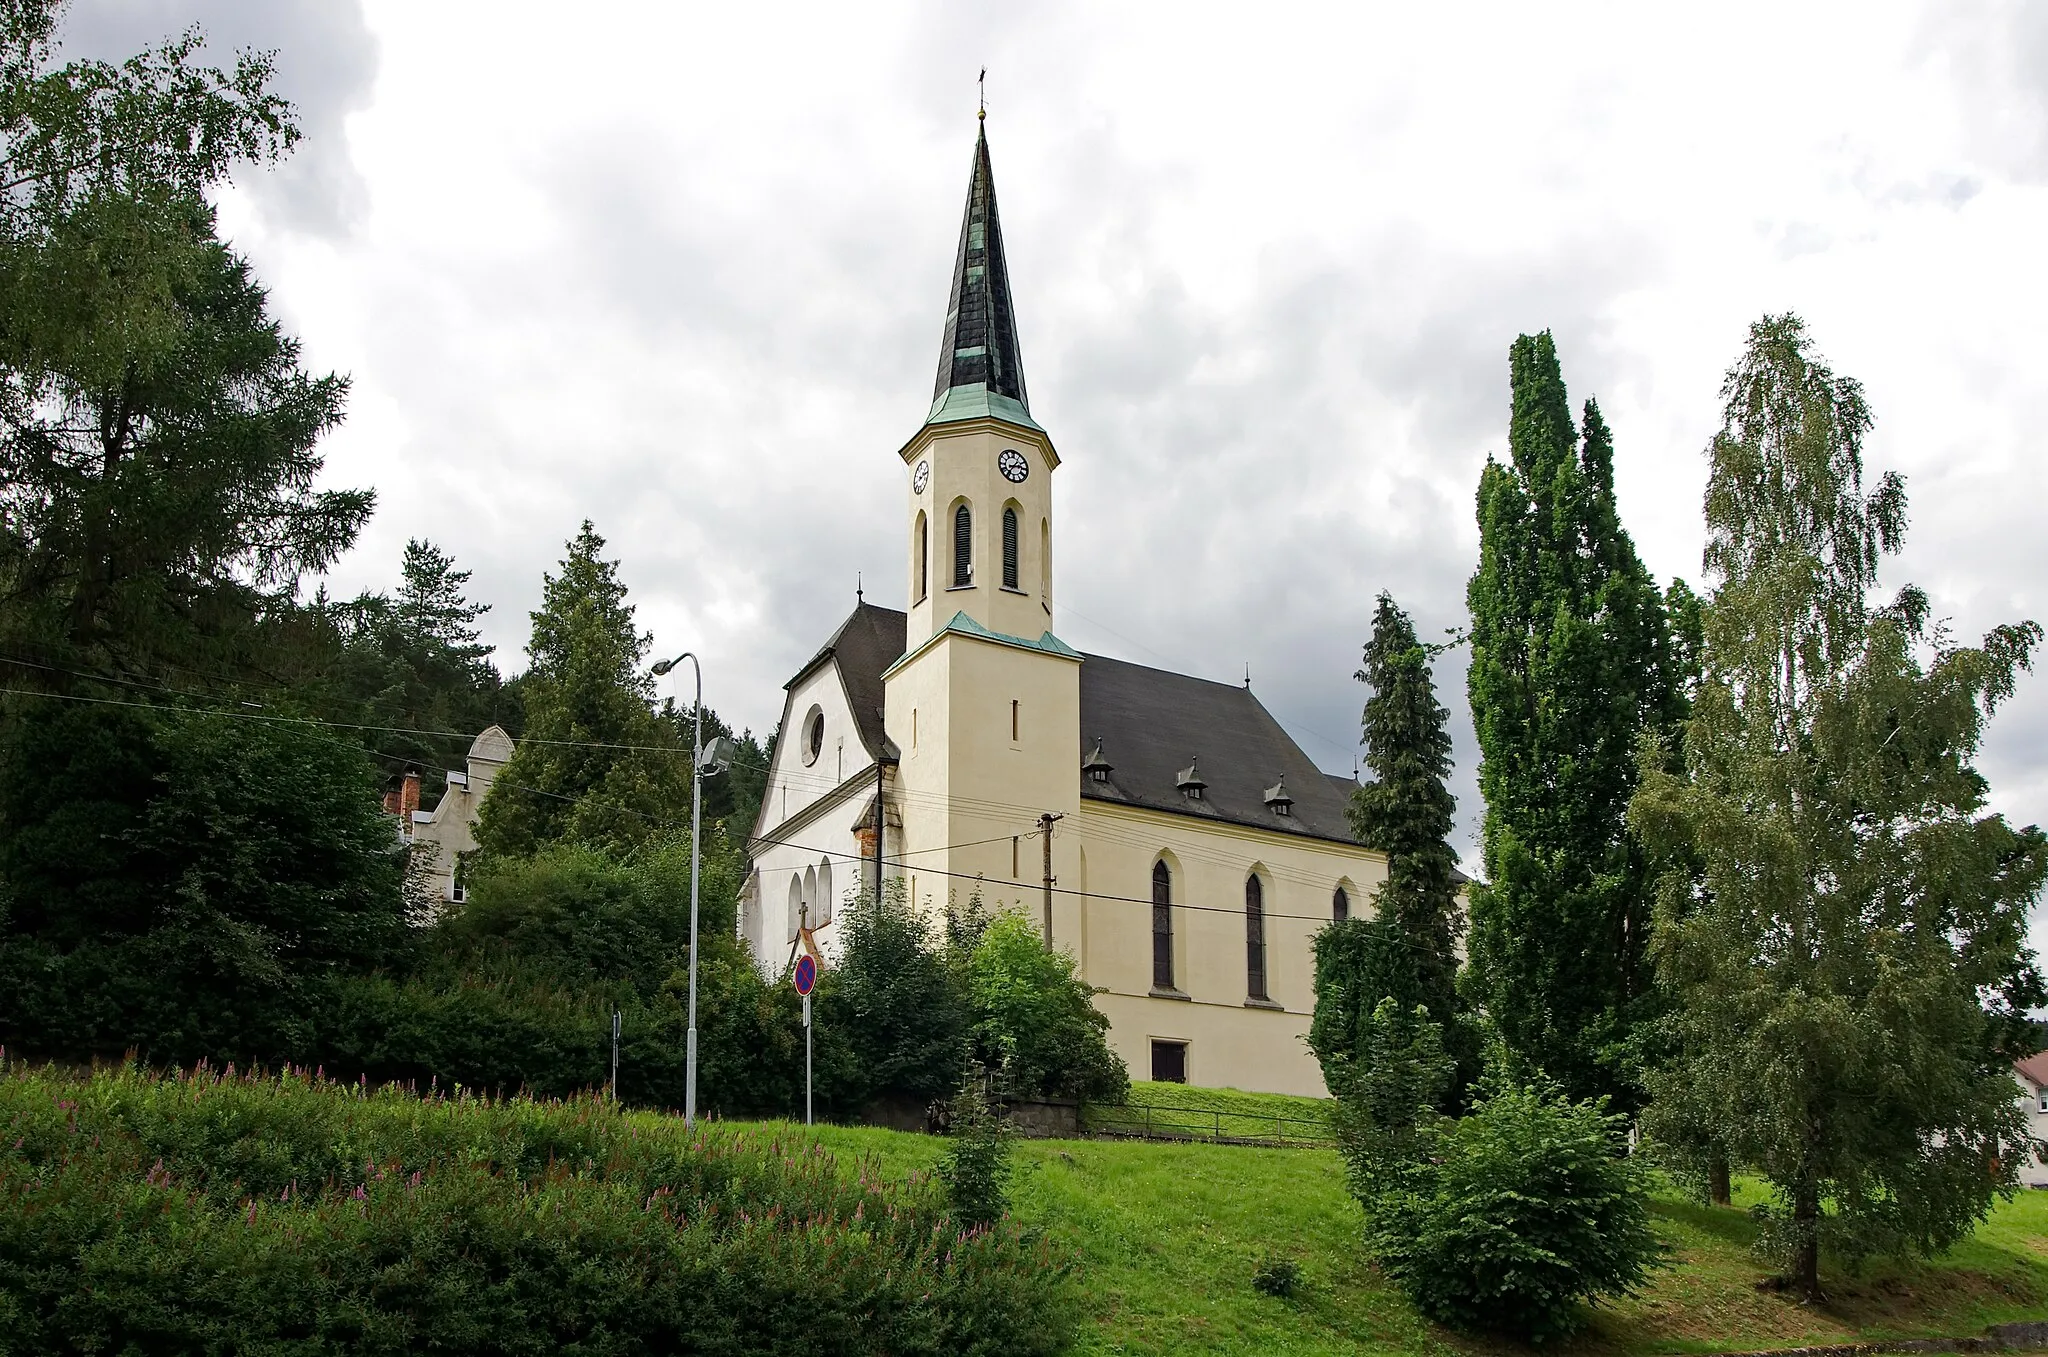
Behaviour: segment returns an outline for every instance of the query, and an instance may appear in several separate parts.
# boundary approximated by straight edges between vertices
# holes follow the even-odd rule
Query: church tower
[[[1036,836],[1038,816],[1079,812],[1078,654],[1052,635],[1052,477],[1060,462],[1050,438],[1029,411],[985,124],[975,145],[931,408],[922,426],[900,451],[907,496],[908,599],[905,655],[885,674],[887,731],[898,750],[908,876],[924,875],[916,894],[943,907],[949,890],[964,900],[977,886],[989,902],[1017,900],[1041,918],[1042,848]]]

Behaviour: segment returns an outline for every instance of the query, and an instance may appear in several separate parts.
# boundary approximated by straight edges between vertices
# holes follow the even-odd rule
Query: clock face
[[[913,476],[913,492],[921,494],[928,483],[930,472],[930,466],[928,460],[921,460],[914,469]]]
[[[1008,480],[1014,483],[1022,483],[1029,475],[1029,463],[1022,453],[1014,449],[1005,449],[998,457],[998,467],[1002,475]]]

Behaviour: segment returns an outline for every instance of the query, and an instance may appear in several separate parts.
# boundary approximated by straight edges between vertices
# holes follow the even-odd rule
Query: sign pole
[[[805,1033],[805,1126],[813,1125],[812,1070],[812,1034],[811,995],[817,979],[817,959],[811,952],[807,951],[797,958],[792,974],[792,983],[802,999],[802,1020]]]

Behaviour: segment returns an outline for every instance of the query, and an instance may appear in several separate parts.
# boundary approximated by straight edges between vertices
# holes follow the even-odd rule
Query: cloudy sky
[[[975,73],[988,67],[988,122],[1034,412],[1059,444],[1057,630],[1081,648],[1252,686],[1326,769],[1351,768],[1363,690],[1352,680],[1376,591],[1390,589],[1428,635],[1459,625],[1476,546],[1471,493],[1486,455],[1505,450],[1506,350],[1518,332],[1553,330],[1575,400],[1596,394],[1616,434],[1623,517],[1656,574],[1699,580],[1699,502],[1720,377],[1760,313],[1798,310],[1837,370],[1862,379],[1878,416],[1870,462],[1908,475],[1914,530],[1888,582],[1919,581],[1961,635],[2048,611],[2048,479],[2039,471],[2048,382],[2048,8],[2019,0],[1674,7],[1635,5],[583,5],[332,0],[78,0],[67,26],[73,51],[116,56],[198,20],[217,49],[273,47],[308,140],[285,169],[245,175],[223,198],[224,220],[315,365],[353,376],[349,423],[327,445],[330,481],[378,488],[380,511],[333,587],[385,587],[408,536],[430,537],[470,567],[504,665],[517,669],[541,575],[585,516],[607,536],[661,651],[700,649],[712,705],[759,730],[779,719],[782,682],[852,606],[857,574],[880,601],[904,598],[899,447],[926,411],[974,133]],[[1983,762],[2003,810],[2048,821],[2048,672],[1998,716]],[[1437,670],[1458,741],[1461,830],[1479,822],[1460,655]]]

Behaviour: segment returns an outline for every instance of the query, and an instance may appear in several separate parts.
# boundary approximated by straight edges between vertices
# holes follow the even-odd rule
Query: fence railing
[[[1297,1147],[1331,1147],[1337,1142],[1328,1118],[1140,1104],[1107,1105],[1088,1103],[1079,1109],[1083,1133],[1102,1136]]]

